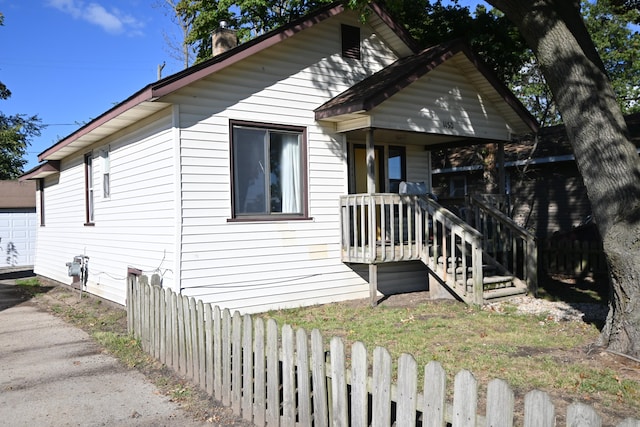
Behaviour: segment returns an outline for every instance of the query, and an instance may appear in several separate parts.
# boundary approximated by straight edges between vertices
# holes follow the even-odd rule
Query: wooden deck
[[[494,258],[494,252],[486,251],[487,241],[480,232],[434,201],[425,197],[385,193],[381,194],[355,194],[341,197],[342,242],[342,261],[347,263],[369,264],[370,295],[373,305],[377,291],[377,264],[421,260],[445,287],[465,302],[472,304],[483,304],[494,295],[501,298],[509,295],[527,293],[527,286],[524,281],[512,274]],[[525,245],[513,239],[502,246],[509,248],[524,248],[509,258],[517,269],[525,272],[525,280],[529,271],[527,267],[531,262],[525,255],[525,266],[516,265],[520,257],[533,249],[529,243]],[[500,236],[521,237],[523,233],[508,231],[513,224],[500,224],[493,228],[501,230]],[[486,224],[492,216],[484,215],[482,224]],[[496,273],[490,273],[486,266],[491,266]],[[496,232],[489,236],[495,240]],[[493,241],[491,248],[497,247]]]

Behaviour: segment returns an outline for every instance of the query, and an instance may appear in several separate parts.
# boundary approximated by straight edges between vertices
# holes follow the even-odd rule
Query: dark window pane
[[[266,171],[265,156],[266,131],[259,129],[234,128],[234,174],[235,208],[236,214],[264,214],[268,213],[266,202],[267,188],[265,175]]]

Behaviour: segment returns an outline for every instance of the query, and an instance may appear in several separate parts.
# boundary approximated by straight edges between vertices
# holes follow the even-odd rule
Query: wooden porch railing
[[[354,194],[341,196],[342,246],[342,258],[344,262],[371,264],[390,262],[421,260],[426,247],[427,233],[427,220],[416,196],[402,195],[390,193],[378,193],[376,194]]]
[[[486,256],[490,257],[516,277],[527,283],[529,293],[536,295],[538,282],[538,253],[536,237],[525,229],[521,227],[505,214],[480,197],[471,194],[468,204],[471,210],[470,214],[467,219],[480,232],[483,237],[482,247]]]
[[[376,264],[390,262],[421,260],[434,272],[439,279],[463,299],[466,303],[483,304],[482,237],[479,232],[429,198],[419,195],[379,194],[356,194],[341,196],[342,246],[342,261],[348,263]]]

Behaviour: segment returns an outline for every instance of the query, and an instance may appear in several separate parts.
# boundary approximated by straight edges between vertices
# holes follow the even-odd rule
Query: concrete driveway
[[[0,425],[7,426],[211,426],[211,423],[195,421],[165,396],[138,371],[127,369],[112,357],[104,353],[85,332],[69,325],[60,319],[43,311],[20,295],[14,285],[17,273],[0,268]]]

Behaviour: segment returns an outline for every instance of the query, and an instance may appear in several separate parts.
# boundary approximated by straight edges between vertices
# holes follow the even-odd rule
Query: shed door
[[[15,266],[29,266],[34,264],[35,256],[35,247],[37,224],[37,217],[34,210],[22,209],[0,209],[0,267]]]

